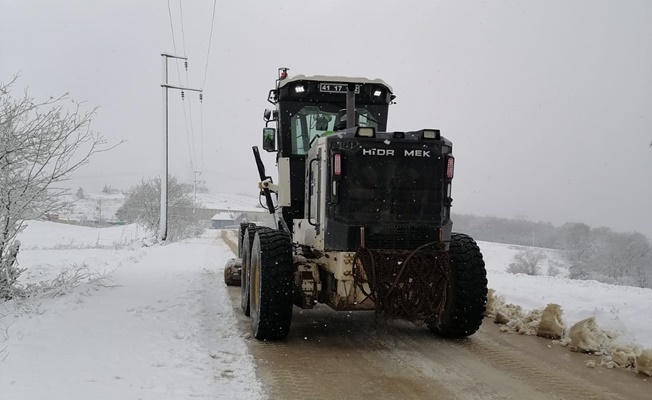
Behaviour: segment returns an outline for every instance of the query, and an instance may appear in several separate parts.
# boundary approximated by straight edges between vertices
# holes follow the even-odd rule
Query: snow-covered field
[[[59,218],[63,220],[86,221],[93,221],[114,222],[118,220],[116,214],[118,210],[125,202],[125,195],[121,193],[87,193],[81,200],[72,195],[68,196],[71,206],[67,209],[59,212]]]
[[[25,300],[0,303],[0,399],[183,399],[193,397],[223,399],[263,399],[266,393],[255,375],[253,360],[239,331],[222,274],[225,261],[233,256],[227,246],[219,240],[219,231],[209,230],[201,237],[179,243],[146,247],[147,235],[135,225],[109,228],[88,228],[45,222],[31,222],[20,238],[23,244],[19,266],[26,268],[25,283],[53,280],[63,270],[84,268],[90,275],[56,293],[44,291],[41,296]],[[514,275],[504,271],[521,247],[480,242],[487,264],[489,285],[508,302],[519,304],[526,309],[541,308],[552,302],[562,305],[566,326],[593,315],[601,327],[619,330],[622,339],[652,349],[652,315],[648,310],[652,300],[652,290],[608,285],[590,281],[575,281],[564,278],[563,266],[559,277]],[[559,260],[559,253],[549,252],[548,260]]]

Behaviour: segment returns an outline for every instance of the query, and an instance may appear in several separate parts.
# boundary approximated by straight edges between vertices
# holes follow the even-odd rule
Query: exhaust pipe
[[[355,91],[356,85],[353,83],[349,83],[347,87],[346,102],[346,123],[347,121],[346,127],[351,128],[356,125],[355,110]]]

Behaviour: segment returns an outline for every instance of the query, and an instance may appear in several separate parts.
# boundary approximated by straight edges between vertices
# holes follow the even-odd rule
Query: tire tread
[[[259,306],[259,314],[256,319],[252,318],[252,327],[256,338],[260,340],[278,340],[287,337],[291,322],[293,307],[293,268],[292,245],[290,236],[285,232],[277,230],[262,230],[257,232],[257,240],[259,240],[260,252],[257,256],[252,253],[252,258],[256,256],[260,257],[260,268],[261,280]]]
[[[470,236],[459,233],[452,233],[449,253],[451,262],[448,289],[448,296],[452,296],[451,300],[447,302],[446,310],[440,323],[428,323],[429,330],[440,336],[451,338],[461,338],[469,336],[476,332],[482,323],[485,314],[487,293],[487,281],[485,265],[481,252],[477,244]]]

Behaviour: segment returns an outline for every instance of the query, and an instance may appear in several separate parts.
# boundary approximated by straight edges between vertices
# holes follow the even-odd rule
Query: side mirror
[[[276,131],[275,128],[268,127],[264,127],[266,128],[263,128],[263,149],[269,152],[271,152],[276,151],[275,140],[275,136]]]
[[[268,98],[268,102],[274,104],[278,103],[278,90],[275,90],[273,89],[269,91]]]

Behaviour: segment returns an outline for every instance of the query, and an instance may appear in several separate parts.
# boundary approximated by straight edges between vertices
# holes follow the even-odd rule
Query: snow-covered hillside
[[[87,193],[81,200],[74,196],[69,196],[70,207],[60,212],[59,213],[59,219],[85,222],[90,221],[115,222],[118,220],[116,216],[117,211],[124,203],[125,199],[125,195],[121,193]]]

